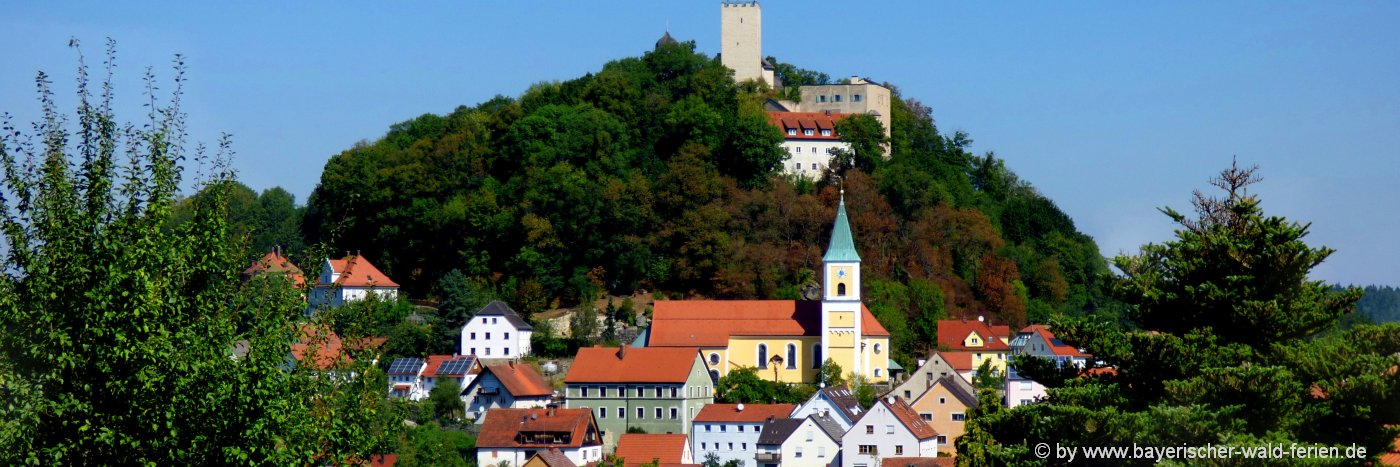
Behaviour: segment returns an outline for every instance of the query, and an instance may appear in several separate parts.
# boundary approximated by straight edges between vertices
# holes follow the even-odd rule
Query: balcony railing
[[[775,452],[770,453],[766,452],[760,452],[755,455],[756,462],[781,462],[781,453]]]

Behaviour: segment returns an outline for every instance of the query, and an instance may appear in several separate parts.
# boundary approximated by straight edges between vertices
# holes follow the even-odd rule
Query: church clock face
[[[837,271],[837,277],[840,278],[844,279],[846,276],[846,271],[845,269],[841,269]]]

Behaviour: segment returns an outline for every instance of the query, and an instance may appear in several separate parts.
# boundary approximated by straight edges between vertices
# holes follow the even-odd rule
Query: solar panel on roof
[[[470,358],[458,358],[443,363],[439,370],[439,374],[452,375],[458,375],[465,374],[468,370],[472,361]]]
[[[422,362],[421,359],[411,358],[400,358],[394,360],[391,364],[389,371],[390,374],[416,374],[422,366]]]

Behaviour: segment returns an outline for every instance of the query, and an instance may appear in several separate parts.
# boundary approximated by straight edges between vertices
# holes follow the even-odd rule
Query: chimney
[[[555,415],[555,407],[551,406],[547,408],[547,416],[552,417]]]
[[[628,347],[628,344],[622,344],[616,354],[619,360],[624,359],[626,351]]]
[[[514,361],[516,360],[510,360],[508,363],[508,367],[509,365],[510,369],[514,370],[516,362]]]
[[[350,254],[349,250],[345,250],[345,257],[349,257],[350,255]]]

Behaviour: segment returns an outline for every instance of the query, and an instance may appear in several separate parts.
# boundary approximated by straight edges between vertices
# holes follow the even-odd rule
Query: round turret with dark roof
[[[658,49],[663,45],[676,44],[679,42],[671,36],[667,30],[661,38],[657,40],[655,44],[655,48]]]

